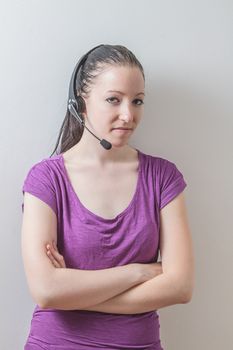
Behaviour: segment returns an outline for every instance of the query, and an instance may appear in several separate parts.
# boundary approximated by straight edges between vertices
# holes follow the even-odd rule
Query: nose
[[[119,120],[120,119],[128,123],[132,121],[134,118],[134,113],[130,106],[128,106],[128,105],[124,107],[119,116]]]

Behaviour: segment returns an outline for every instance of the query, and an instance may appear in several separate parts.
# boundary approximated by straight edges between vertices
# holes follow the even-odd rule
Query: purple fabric
[[[146,154],[137,149],[139,158],[139,168],[137,185],[134,195],[127,208],[112,219],[107,219],[93,213],[82,204],[76,194],[68,178],[62,154],[43,159],[31,167],[25,179],[22,190],[31,193],[49,205],[57,215],[58,228],[57,246],[59,251],[64,257],[67,267],[70,268],[98,270],[131,263],[147,263],[156,262],[159,254],[159,211],[187,186],[182,174],[177,168],[175,164],[163,158]],[[160,326],[158,310],[136,314],[114,314],[81,310],[41,309],[37,304],[32,315],[29,335],[24,349],[76,350],[99,349],[134,349],[163,350],[160,340]]]

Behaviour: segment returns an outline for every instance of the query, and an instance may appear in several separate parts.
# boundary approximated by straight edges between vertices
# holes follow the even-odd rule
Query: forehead
[[[143,75],[138,67],[120,66],[106,66],[103,70],[97,77],[93,88],[103,91],[101,92],[106,92],[109,90],[128,91],[137,93],[141,90],[143,92],[145,87]]]

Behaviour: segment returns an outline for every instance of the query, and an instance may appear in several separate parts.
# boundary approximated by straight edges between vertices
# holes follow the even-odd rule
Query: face
[[[144,107],[143,105],[144,101],[145,85],[142,73],[138,67],[106,66],[103,70],[95,79],[94,85],[91,85],[91,90],[88,98],[84,98],[86,107],[84,114],[85,120],[85,124],[97,135],[102,138],[105,138],[116,146],[119,146],[126,143],[136,128],[140,121],[142,116]],[[127,128],[130,130],[116,130],[116,128]]]

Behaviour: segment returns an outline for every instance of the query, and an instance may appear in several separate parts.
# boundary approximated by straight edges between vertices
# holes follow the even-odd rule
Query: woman
[[[191,237],[188,226],[183,190],[187,185],[181,173],[173,162],[160,157],[147,154],[128,145],[131,136],[141,121],[145,96],[145,79],[142,66],[133,53],[124,46],[116,45],[99,45],[83,56],[74,83],[76,97],[69,99],[67,113],[61,128],[55,151],[61,138],[60,152],[34,164],[28,173],[23,185],[24,201],[22,208],[24,212],[22,228],[22,252],[26,276],[30,291],[37,304],[33,313],[29,335],[24,349],[64,349],[68,350],[99,349],[145,349],[162,350],[158,309],[171,305],[190,302],[193,289],[194,267]],[[97,142],[95,134],[103,137],[109,147],[105,147]],[[163,266],[157,260],[160,251]]]

